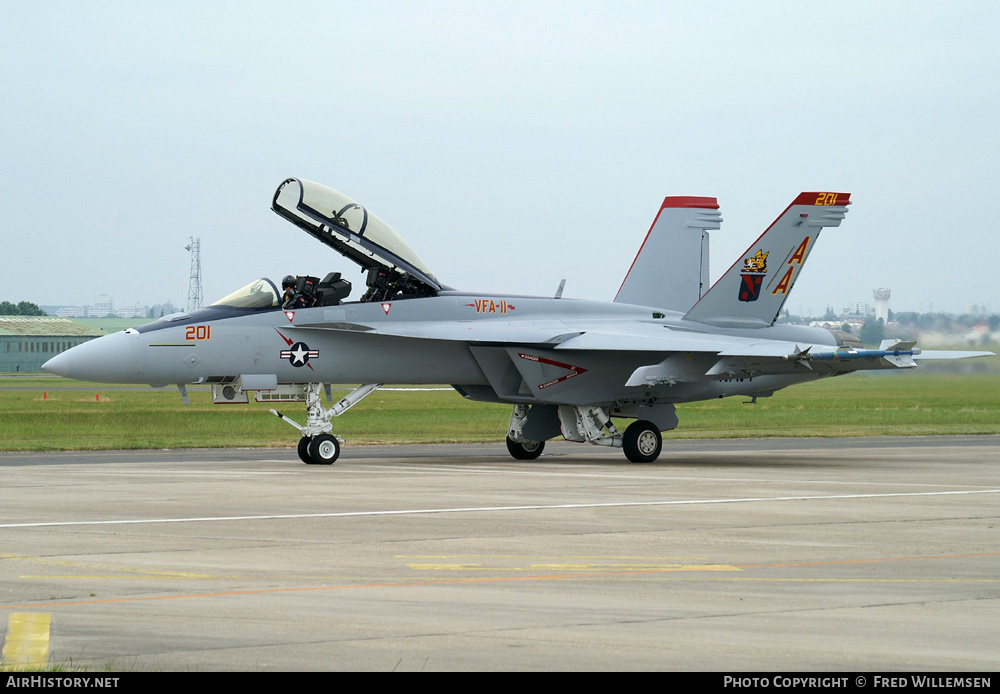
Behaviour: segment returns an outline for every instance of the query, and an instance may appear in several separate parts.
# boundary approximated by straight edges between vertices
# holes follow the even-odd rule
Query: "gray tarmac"
[[[667,441],[656,464],[628,464],[619,450],[553,443],[537,462],[514,462],[502,444],[346,447],[334,467],[303,466],[291,448],[0,454],[0,604],[4,615],[50,614],[48,661],[87,670],[222,671],[708,670],[747,673],[758,671],[995,671],[1000,658],[1000,436],[918,438]]]

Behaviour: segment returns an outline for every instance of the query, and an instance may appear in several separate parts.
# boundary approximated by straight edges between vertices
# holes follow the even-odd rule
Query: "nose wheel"
[[[330,465],[337,461],[340,454],[340,443],[334,435],[323,434],[313,437],[301,437],[297,447],[298,456],[302,462],[307,464],[324,465]]]
[[[321,434],[314,437],[302,437],[298,444],[297,450],[299,458],[306,464],[325,465],[331,465],[337,460],[340,454],[340,443],[336,437],[329,434]]]
[[[298,457],[299,457],[301,461],[307,464],[312,464],[312,461],[308,453],[308,446],[311,441],[311,437],[302,437],[299,442],[297,448]]]

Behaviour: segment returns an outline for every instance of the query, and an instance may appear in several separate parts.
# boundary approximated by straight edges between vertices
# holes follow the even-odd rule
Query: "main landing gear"
[[[331,419],[342,414],[379,388],[383,384],[368,384],[360,386],[328,409],[322,406],[319,394],[321,384],[314,383],[303,386],[307,408],[307,418],[305,426],[300,424],[273,409],[270,412],[299,430],[303,434],[297,446],[298,456],[305,464],[332,465],[340,455],[341,438],[332,433]]]
[[[507,448],[512,457],[519,460],[532,460],[536,459],[540,456],[544,449],[545,441],[538,442],[534,441],[516,441],[509,436],[506,439]]]
[[[514,406],[511,416],[506,442],[507,448],[512,457],[518,460],[533,460],[538,458],[543,451],[545,442],[529,440],[524,437],[523,430],[529,410],[527,405],[519,404]]]
[[[651,462],[657,459],[662,449],[662,439],[660,431],[650,421],[638,420],[627,427],[622,437],[622,448],[628,460],[635,463]]]
[[[657,459],[662,449],[662,438],[659,428],[650,421],[638,420],[629,425],[623,433],[618,430],[604,409],[599,407],[559,406],[556,412],[558,419],[558,431],[553,422],[551,430],[546,430],[536,422],[534,430],[536,437],[539,432],[546,431],[550,437],[560,432],[567,440],[621,448],[629,461],[638,463],[651,462]],[[543,452],[545,442],[532,440],[525,436],[524,432],[529,413],[528,405],[519,404],[514,406],[506,439],[507,448],[512,457],[519,460],[534,460]]]

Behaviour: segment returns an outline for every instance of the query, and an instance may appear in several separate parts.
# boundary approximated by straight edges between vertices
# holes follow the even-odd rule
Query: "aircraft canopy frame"
[[[302,229],[315,238],[365,269],[384,268],[405,273],[438,293],[443,287],[415,252],[389,225],[352,199],[332,189],[317,183],[301,179],[288,178],[277,188],[272,205],[273,211]]]

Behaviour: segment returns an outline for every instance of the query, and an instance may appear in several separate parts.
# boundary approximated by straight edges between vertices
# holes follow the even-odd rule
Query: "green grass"
[[[854,436],[980,434],[1000,434],[1000,370],[991,365],[970,373],[939,373],[931,369],[898,373],[860,373],[793,387],[749,405],[745,396],[678,405],[679,428],[667,438],[709,438],[791,436]],[[190,388],[191,405],[184,406],[175,388],[155,389],[139,386],[134,389],[70,381],[53,377],[0,378],[0,450],[17,451],[209,447],[290,446],[298,440],[298,432],[268,413],[271,404],[212,405],[210,391]],[[377,391],[334,422],[334,429],[350,444],[501,441],[505,434],[511,406],[471,402],[452,391]],[[306,419],[303,403],[279,403],[273,407],[301,423]]]
[[[732,398],[694,403],[678,406],[681,425],[667,436],[671,438],[806,436],[836,437],[848,436],[1000,434],[1000,375],[973,377],[966,375],[922,373],[859,373],[786,389],[753,405],[745,404],[750,398]]]
[[[251,403],[247,405],[213,405],[210,390],[188,387],[191,405],[184,405],[176,388],[123,387],[84,383],[49,377],[0,379],[0,450],[84,450],[152,448],[287,446],[297,443],[299,432],[267,412],[272,407],[302,424],[306,420],[304,403]],[[478,441],[494,440],[505,433],[510,407],[468,402],[452,390],[446,391],[377,391],[334,422],[336,432],[352,443],[378,443]],[[347,392],[334,390],[334,398],[342,397]]]

